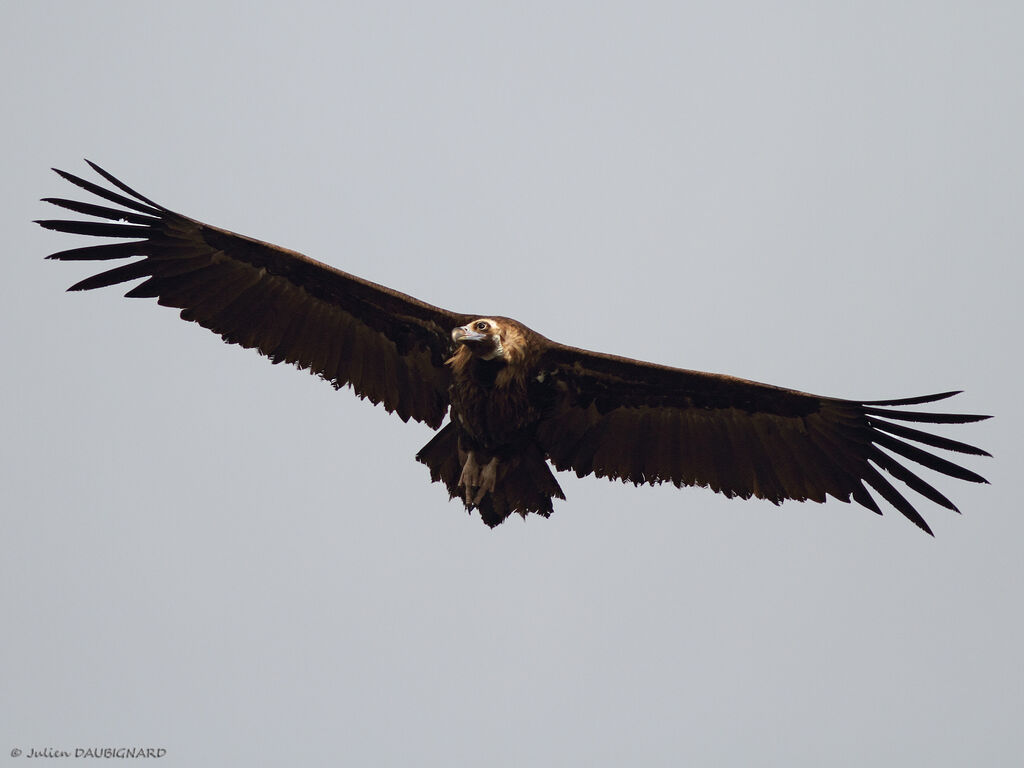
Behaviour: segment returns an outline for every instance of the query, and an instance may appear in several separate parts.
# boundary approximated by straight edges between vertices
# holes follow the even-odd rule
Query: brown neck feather
[[[513,380],[522,380],[525,375],[526,343],[526,337],[520,329],[513,325],[503,325],[502,330],[502,343],[503,353],[501,360],[505,365],[498,375],[495,383],[498,387],[506,385]],[[474,359],[474,353],[464,344],[460,344],[454,354],[446,362],[452,369],[454,376],[458,379],[462,379],[470,375],[469,368]]]

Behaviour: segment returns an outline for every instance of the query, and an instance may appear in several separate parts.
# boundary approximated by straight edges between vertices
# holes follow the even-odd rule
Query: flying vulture
[[[321,263],[299,253],[206,224],[162,207],[90,162],[90,166],[119,192],[56,169],[62,178],[118,207],[51,197],[43,201],[94,219],[37,221],[48,230],[124,240],[63,250],[47,258],[70,261],[104,261],[143,257],[80,281],[68,290],[87,290],[142,279],[126,296],[151,297],[234,344],[256,349],[275,363],[289,362],[390,411],[440,429],[415,457],[471,512],[477,509],[486,525],[496,526],[513,513],[551,515],[553,498],[565,498],[550,468],[631,482],[705,486],[731,497],[824,502],[828,496],[882,513],[868,487],[926,532],[932,532],[914,506],[880,470],[936,504],[958,512],[952,502],[908,467],[905,459],[945,475],[973,482],[987,482],[980,476],[919,446],[982,456],[986,451],[907,424],[961,424],[988,418],[980,415],[937,413],[905,408],[948,398],[957,392],[877,401],[855,401],[815,395],[723,375],[674,368],[571,347],[550,340],[513,319],[493,315],[451,312]]]

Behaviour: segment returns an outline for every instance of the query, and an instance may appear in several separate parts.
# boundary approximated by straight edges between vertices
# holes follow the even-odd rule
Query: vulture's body
[[[731,377],[667,367],[556,344],[510,318],[450,312],[281,248],[205,224],[165,209],[93,165],[123,195],[59,170],[61,177],[121,208],[54,198],[45,201],[100,220],[45,220],[40,225],[58,231],[129,240],[81,247],[53,254],[51,259],[91,261],[143,257],[79,282],[73,291],[144,279],[125,295],[154,298],[233,343],[255,348],[275,362],[289,362],[317,374],[339,388],[346,385],[405,420],[414,419],[440,429],[417,457],[451,493],[493,527],[513,513],[551,515],[553,498],[565,498],[549,467],[633,482],[707,486],[728,496],[823,501],[828,497],[857,502],[881,515],[869,487],[925,531],[931,531],[910,501],[879,470],[943,507],[956,511],[955,504],[902,463],[906,458],[941,474],[982,483],[982,477],[919,446],[975,455],[988,455],[973,446],[912,427],[908,423],[956,424],[980,420],[984,416],[925,412],[903,408],[949,397],[955,392],[896,400],[865,402],[823,397]]]

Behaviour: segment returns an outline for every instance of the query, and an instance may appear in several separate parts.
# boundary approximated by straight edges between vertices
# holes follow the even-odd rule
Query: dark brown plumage
[[[274,362],[288,362],[384,406],[387,411],[440,428],[447,412],[452,418],[416,456],[469,510],[478,509],[485,523],[496,526],[512,513],[551,515],[553,498],[565,498],[549,467],[633,482],[707,486],[730,497],[825,501],[826,496],[856,502],[881,515],[869,487],[923,530],[931,532],[919,512],[879,469],[935,503],[957,512],[957,506],[906,466],[906,459],[945,475],[973,482],[986,482],[981,476],[913,444],[973,455],[989,455],[981,449],[909,426],[913,424],[956,424],[982,420],[986,416],[921,412],[902,408],[945,399],[956,392],[894,400],[862,402],[828,398],[721,375],[679,369],[568,347],[551,341],[511,319],[450,312],[276,246],[201,223],[153,203],[90,162],[91,167],[124,195],[60,170],[58,175],[120,208],[55,198],[44,201],[93,218],[87,221],[47,220],[36,222],[50,230],[129,241],[86,246],[51,254],[51,259],[96,261],[143,257],[78,282],[69,290],[85,290],[142,279],[126,296],[152,297],[231,342],[256,349]]]

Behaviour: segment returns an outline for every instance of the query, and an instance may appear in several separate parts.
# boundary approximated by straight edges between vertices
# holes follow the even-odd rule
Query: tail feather
[[[418,452],[416,459],[430,468],[431,480],[443,482],[447,488],[451,498],[460,498],[468,511],[479,510],[483,522],[491,527],[497,526],[514,512],[524,516],[533,512],[547,518],[553,511],[553,497],[564,500],[565,496],[539,448],[533,444],[516,457],[503,462],[495,490],[476,503],[467,500],[465,490],[459,483],[463,461],[460,457],[458,435],[453,424],[448,423]]]
[[[429,468],[432,482],[443,482],[447,487],[452,498],[459,495],[458,482],[461,472],[458,449],[458,437],[453,423],[449,422],[417,453],[416,460],[424,464]]]

